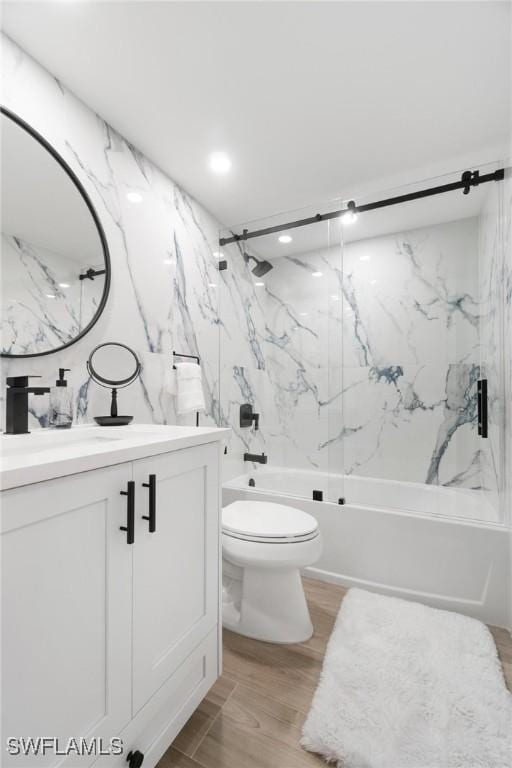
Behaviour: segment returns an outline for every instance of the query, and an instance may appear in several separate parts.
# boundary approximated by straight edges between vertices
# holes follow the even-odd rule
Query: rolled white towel
[[[176,411],[178,415],[182,415],[193,412],[204,412],[206,407],[202,383],[202,373],[200,365],[193,363],[176,363],[176,382],[177,386]]]

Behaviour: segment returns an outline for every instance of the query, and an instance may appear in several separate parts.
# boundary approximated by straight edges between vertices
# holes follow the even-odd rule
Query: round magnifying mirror
[[[101,386],[111,388],[112,398],[111,403],[110,416],[103,416],[93,417],[100,426],[117,426],[129,424],[134,416],[118,415],[117,398],[117,389],[125,387],[134,382],[140,374],[141,364],[135,352],[125,344],[114,342],[108,342],[99,345],[92,351],[87,362],[87,369],[92,379]]]

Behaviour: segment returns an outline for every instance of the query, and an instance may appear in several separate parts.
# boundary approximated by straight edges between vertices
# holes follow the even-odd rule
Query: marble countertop
[[[227,428],[221,428],[144,424],[131,424],[123,427],[100,427],[92,425],[80,425],[67,430],[41,429],[25,435],[0,435],[0,491],[117,464],[193,446],[223,440],[231,431]]]

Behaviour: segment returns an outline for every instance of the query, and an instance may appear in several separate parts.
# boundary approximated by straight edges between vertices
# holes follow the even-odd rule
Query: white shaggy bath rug
[[[303,730],[302,746],[320,754],[330,761],[338,761],[339,768],[512,768],[512,695],[507,691],[495,645],[489,630],[479,621],[454,613],[433,609],[419,604],[351,588],[345,597],[328,645],[319,685]]]

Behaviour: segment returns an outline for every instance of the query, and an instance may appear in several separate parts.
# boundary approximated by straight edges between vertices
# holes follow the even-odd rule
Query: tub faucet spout
[[[256,454],[244,453],[244,462],[247,461],[254,462],[262,464],[267,464],[268,458],[263,452],[261,455]]]

